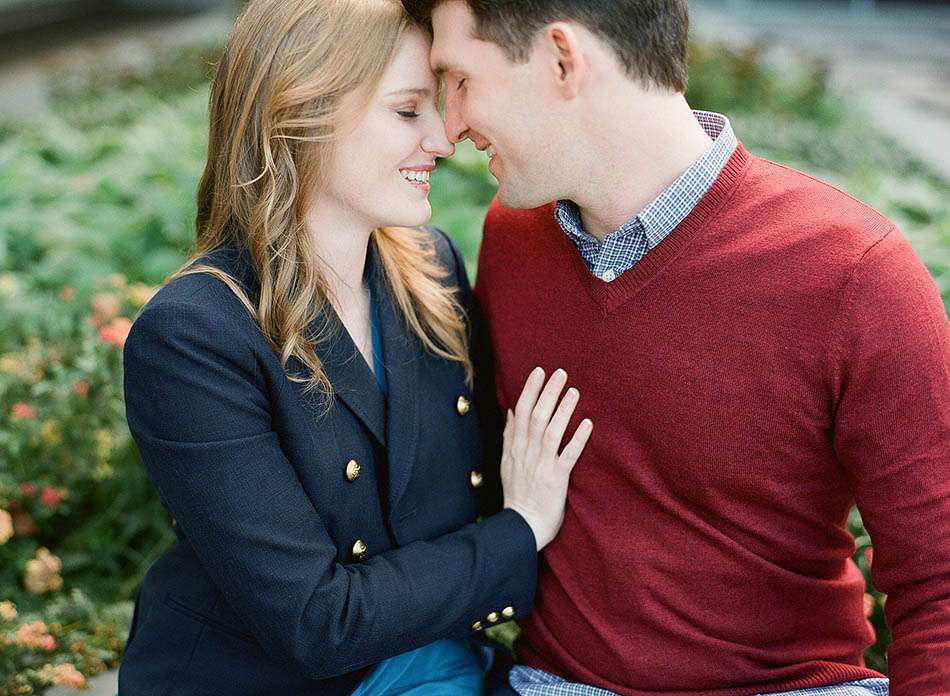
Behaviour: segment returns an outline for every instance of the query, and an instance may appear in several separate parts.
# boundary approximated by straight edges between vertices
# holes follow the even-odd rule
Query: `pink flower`
[[[70,301],[74,299],[76,295],[75,289],[69,286],[64,286],[59,293],[59,297],[64,301]]]
[[[86,398],[88,394],[89,388],[89,382],[85,380],[81,380],[72,385],[72,389],[75,394],[82,398]]]
[[[131,321],[123,317],[118,317],[109,324],[101,328],[99,332],[99,338],[104,342],[114,345],[119,348],[123,348],[131,329]]]
[[[23,482],[18,485],[18,489],[22,495],[27,496],[33,496],[36,490],[34,484]]]
[[[27,420],[35,418],[37,415],[37,410],[28,404],[23,402],[16,402],[11,409],[11,416],[16,420]]]
[[[118,316],[121,310],[121,301],[115,294],[109,293],[102,293],[95,296],[92,300],[93,315],[91,317],[91,321],[94,326],[100,326]]]
[[[41,621],[34,621],[23,625],[18,630],[16,634],[16,644],[22,647],[42,650],[50,652],[56,649],[57,645],[54,637],[48,633],[46,625]]]
[[[41,504],[47,507],[54,507],[60,503],[66,496],[65,490],[54,488],[50,486],[45,486],[40,495],[40,500]]]

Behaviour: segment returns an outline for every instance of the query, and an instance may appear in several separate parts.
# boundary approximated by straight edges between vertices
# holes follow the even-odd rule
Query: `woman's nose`
[[[422,146],[426,152],[442,158],[448,157],[454,154],[455,148],[454,144],[449,141],[439,119],[423,141]]]

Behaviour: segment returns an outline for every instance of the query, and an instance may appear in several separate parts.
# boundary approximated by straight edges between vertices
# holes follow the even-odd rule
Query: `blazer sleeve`
[[[124,385],[128,423],[149,476],[212,580],[272,658],[315,680],[338,676],[443,638],[468,636],[472,622],[501,606],[511,605],[523,616],[533,603],[536,578],[535,540],[528,524],[511,509],[432,540],[418,541],[350,565],[336,562],[337,549],[273,431],[267,393],[258,361],[268,357],[254,351],[255,322],[177,298],[172,302],[152,302],[135,321],[124,349]]]

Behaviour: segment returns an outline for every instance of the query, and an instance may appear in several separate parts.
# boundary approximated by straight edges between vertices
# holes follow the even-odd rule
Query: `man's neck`
[[[586,169],[590,175],[572,199],[579,207],[584,229],[601,240],[635,216],[654,200],[710,148],[712,141],[698,122],[682,95],[652,95],[638,99],[638,109],[625,112],[618,119],[615,106],[610,120],[605,118],[601,135],[601,147],[592,148],[593,155]]]

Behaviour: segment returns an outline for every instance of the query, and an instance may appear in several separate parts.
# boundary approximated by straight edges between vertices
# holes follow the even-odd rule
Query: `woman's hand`
[[[538,366],[529,376],[513,412],[509,409],[506,422],[500,473],[504,492],[504,507],[514,509],[524,517],[534,533],[539,551],[555,537],[563,521],[570,473],[584,448],[592,431],[592,422],[588,419],[583,420],[568,443],[559,454],[558,449],[579,399],[579,391],[571,387],[557,403],[568,378],[564,370],[557,369],[545,385],[545,372]]]

